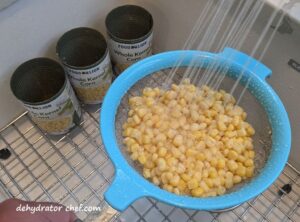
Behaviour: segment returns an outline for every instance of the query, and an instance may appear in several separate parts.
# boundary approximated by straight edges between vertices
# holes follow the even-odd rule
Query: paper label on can
[[[71,68],[67,66],[64,66],[67,73],[68,73],[70,81],[75,88],[94,88],[99,86],[104,83],[111,83],[112,76],[112,72],[109,54],[108,52],[107,54],[103,61],[98,64],[97,66],[87,69],[77,69]]]
[[[129,65],[134,63],[152,54],[152,43],[153,33],[151,33],[146,39],[138,43],[130,44],[121,43],[114,40],[110,38],[108,41],[108,43],[113,61],[118,65]]]
[[[29,113],[33,119],[33,121],[37,123],[41,128],[47,132],[54,134],[60,134],[66,131],[71,128],[75,125],[73,119],[75,111],[79,118],[81,115],[81,109],[78,101],[76,97],[69,81],[66,82],[65,88],[61,94],[57,98],[47,103],[40,105],[36,105],[24,104],[25,108],[29,111]]]

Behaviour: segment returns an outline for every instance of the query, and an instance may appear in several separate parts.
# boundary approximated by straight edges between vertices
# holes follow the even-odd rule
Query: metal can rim
[[[108,36],[115,41],[119,43],[126,44],[134,44],[139,43],[143,41],[149,37],[153,32],[153,28],[151,28],[151,30],[147,34],[140,38],[128,40],[119,38],[114,36],[108,31],[107,32]]]
[[[84,70],[93,68],[100,64],[102,62],[103,62],[106,57],[108,53],[108,48],[107,47],[103,56],[102,58],[101,56],[101,59],[94,63],[88,66],[73,66],[63,62],[62,60],[61,62],[62,64],[67,67],[75,70]]]
[[[66,86],[68,79],[66,74],[62,66],[56,61],[52,59],[45,57],[36,57],[38,58],[31,59],[26,61],[17,67],[18,68],[14,71],[10,80],[10,87],[12,92],[16,98],[25,104],[32,105],[43,105],[49,103],[59,97],[64,90]],[[39,102],[30,102],[20,98],[15,92],[13,85],[14,85],[16,80],[17,79],[14,79],[19,77],[15,75],[21,75],[19,74],[18,74],[21,68],[22,68],[38,61],[48,61],[56,65],[61,68],[64,76],[64,82],[62,86],[59,90],[59,91],[49,98],[43,101]]]
[[[56,54],[63,65],[76,70],[83,70],[92,68],[98,65],[104,60],[108,53],[108,46],[105,38],[102,33],[98,31],[95,29],[87,27],[76,27],[78,28],[74,28],[64,33],[59,39],[56,45]],[[77,66],[71,65],[66,62],[61,58],[60,51],[62,46],[60,46],[60,44],[64,37],[66,37],[66,35],[73,33],[71,32],[79,31],[83,31],[81,30],[86,30],[91,31],[98,34],[104,40],[105,44],[105,51],[99,60],[89,65],[85,66]]]
[[[150,12],[141,6],[135,5],[126,4],[115,8],[108,13],[106,17],[105,22],[106,27],[108,36],[112,39],[120,43],[129,44],[133,44],[138,43],[144,40],[150,36],[153,32],[153,27],[154,25],[153,18]],[[151,27],[147,33],[147,34],[144,35],[138,38],[130,39],[126,39],[120,38],[114,35],[110,30],[108,23],[109,15],[110,17],[111,13],[125,7],[130,7],[139,8],[139,9],[144,11],[150,18],[151,23]]]

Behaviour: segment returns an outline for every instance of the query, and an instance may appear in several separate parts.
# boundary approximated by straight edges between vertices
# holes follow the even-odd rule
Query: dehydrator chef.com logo
[[[80,212],[92,212],[101,211],[101,207],[95,206],[86,206],[82,204],[81,204],[78,206],[68,205],[64,207],[65,206],[49,205],[45,206],[40,204],[36,206],[31,206],[27,204],[20,204],[16,209],[17,212],[31,212],[29,213],[34,214],[37,212],[57,212],[64,211],[69,212],[67,211]]]

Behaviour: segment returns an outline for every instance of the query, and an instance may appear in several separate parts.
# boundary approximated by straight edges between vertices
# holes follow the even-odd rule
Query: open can
[[[56,135],[63,134],[67,132],[76,125],[79,125],[82,112],[78,101],[63,68],[59,63],[47,58],[38,58],[27,61],[19,66],[12,75],[10,83],[11,89],[16,98],[21,101],[24,106],[28,111],[34,122],[44,131],[50,134]]]
[[[112,71],[110,59],[106,41],[101,33],[91,28],[82,27],[73,29],[65,33],[58,41],[56,49],[57,54],[65,69],[69,77],[71,83],[78,97],[83,103],[90,104],[98,104],[102,102],[104,96],[112,81]]]
[[[153,19],[151,14],[145,9],[139,6],[133,5],[125,5],[116,8],[111,11],[107,16],[105,21],[108,35],[108,43],[113,62],[118,72],[122,71],[132,64],[152,54],[153,23]]]

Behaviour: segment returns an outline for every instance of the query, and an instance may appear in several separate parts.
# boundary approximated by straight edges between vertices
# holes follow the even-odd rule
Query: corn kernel
[[[246,167],[250,167],[254,165],[254,161],[251,159],[247,159],[244,163]]]
[[[157,161],[157,166],[160,171],[162,171],[166,170],[167,166],[166,161],[162,158],[158,158]]]
[[[137,115],[135,115],[134,114],[133,119],[136,124],[140,124],[141,122],[141,120],[139,116]]]
[[[181,192],[185,192],[184,191],[187,187],[186,182],[184,180],[180,179],[177,188],[178,186],[178,188]]]
[[[252,177],[253,177],[254,173],[254,168],[252,167],[247,167],[246,170],[246,177],[249,177],[247,178]]]
[[[167,149],[165,147],[161,147],[160,149],[159,147],[158,154],[160,157],[165,157],[167,153]]]
[[[214,178],[213,181],[214,186],[217,187],[221,186],[221,182],[220,178],[216,177],[218,178]]]
[[[246,161],[246,160],[245,156],[241,155],[240,154],[237,158],[237,161],[242,162],[242,163]]]
[[[228,156],[228,158],[232,160],[236,160],[238,157],[238,153],[236,151],[230,150],[227,156]]]
[[[206,160],[205,159],[205,155],[202,153],[200,152],[199,151],[196,155],[197,160],[202,161]]]
[[[202,172],[202,176],[203,178],[207,178],[209,174],[207,169],[204,169]]]
[[[203,181],[200,181],[199,186],[200,187],[206,192],[210,189],[207,184]]]
[[[249,126],[248,128],[247,126],[247,133],[250,135],[248,136],[253,136],[255,133],[255,131],[253,127]]]
[[[171,185],[167,184],[165,184],[164,186],[163,184],[163,189],[164,189],[170,192],[173,192],[173,187]]]
[[[221,195],[225,194],[226,191],[225,187],[221,186],[222,187],[218,187],[217,192],[218,195]]]
[[[184,164],[180,163],[179,163],[177,167],[177,172],[181,174],[185,172],[186,170],[186,168]]]
[[[198,187],[192,190],[192,195],[195,197],[201,197],[204,192],[202,188]]]
[[[151,142],[151,138],[147,135],[143,135],[142,138],[142,143],[145,144],[150,144]]]
[[[204,182],[206,183],[208,187],[212,188],[214,185],[213,180],[210,178],[204,178]]]
[[[183,139],[182,135],[176,135],[173,141],[173,143],[175,146],[179,146],[183,144]]]
[[[133,160],[137,160],[138,158],[138,154],[136,151],[134,154],[133,152],[130,156],[131,159]]]
[[[242,166],[238,167],[238,169],[236,170],[236,174],[241,177],[244,177],[246,174],[246,168],[243,166]]]
[[[177,194],[178,196],[180,193],[180,192],[179,188],[173,188],[173,193]]]
[[[220,169],[224,169],[226,165],[225,160],[223,159],[219,159],[217,165],[218,168]]]
[[[213,129],[209,132],[210,136],[215,137],[219,134],[219,131],[217,129]]]
[[[150,178],[151,177],[151,173],[150,169],[144,168],[143,172],[143,176],[146,178]]]
[[[155,167],[155,165],[153,161],[148,160],[145,164],[144,166],[147,168],[151,169]]]
[[[218,176],[217,172],[215,168],[210,168],[209,173],[209,177],[212,178],[216,178]]]
[[[233,172],[234,171],[238,168],[238,164],[233,160],[229,160],[227,164],[227,165],[229,169],[229,170]]]
[[[170,184],[173,186],[177,186],[179,183],[180,179],[179,175],[175,174],[177,175],[172,176],[174,177],[170,179]]]
[[[255,156],[255,152],[253,150],[249,150],[251,151],[248,151],[248,158],[253,159]]]
[[[233,131],[234,129],[234,125],[233,124],[229,124],[229,126],[227,128],[228,131]]]
[[[186,150],[186,156],[189,157],[193,157],[197,155],[199,153],[197,151],[190,148]]]
[[[191,178],[188,174],[184,173],[182,175],[181,173],[181,178],[186,182],[190,181],[191,179]]]
[[[186,125],[186,123],[187,121],[185,116],[181,116],[178,121],[180,126],[182,126]]]
[[[147,109],[143,108],[141,108],[137,110],[137,113],[140,118],[143,118],[147,113]]]
[[[242,178],[240,176],[236,175],[233,177],[233,183],[236,184],[241,182]]]
[[[145,156],[146,155],[142,155],[138,157],[138,161],[142,164],[145,164],[147,160]]]
[[[227,128],[224,122],[220,121],[218,121],[218,129],[221,131],[226,131]]]
[[[189,189],[193,189],[197,188],[199,184],[198,185],[198,181],[194,178],[191,179],[191,180],[187,182],[187,184]]]
[[[158,157],[158,154],[154,153],[152,156],[152,161],[156,161]]]
[[[225,186],[227,189],[231,189],[229,188],[233,187],[233,179],[226,178],[225,181]]]

